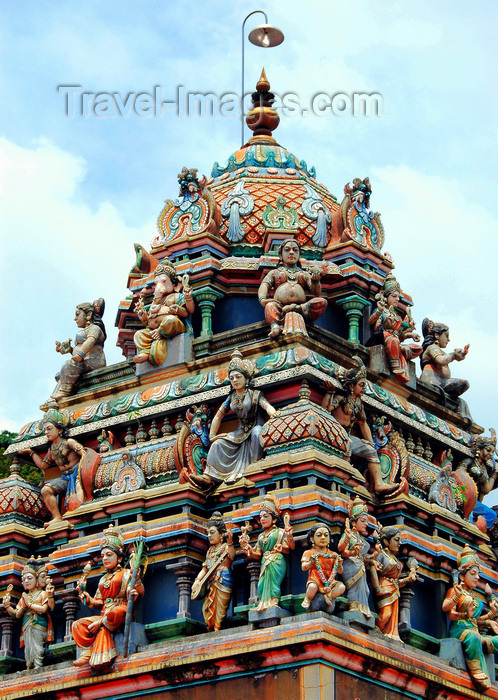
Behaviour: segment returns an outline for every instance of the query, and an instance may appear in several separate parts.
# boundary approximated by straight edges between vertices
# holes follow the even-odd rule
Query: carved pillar
[[[64,642],[68,642],[72,641],[72,625],[75,619],[78,610],[80,606],[80,600],[76,588],[67,588],[60,593],[60,597],[63,602],[63,609],[65,616],[65,634],[63,640]]]
[[[195,303],[199,306],[201,313],[202,320],[201,337],[208,337],[213,335],[212,326],[212,313],[214,309],[216,300],[224,296],[213,290],[200,290],[194,294]]]
[[[348,339],[350,342],[357,343],[359,342],[359,325],[363,315],[363,309],[370,304],[369,302],[358,295],[354,294],[343,299],[336,300],[336,304],[345,310],[349,326],[349,335]]]
[[[179,593],[177,618],[191,617],[190,613],[191,599],[191,591],[193,582],[199,569],[191,564],[185,563],[173,569],[176,577],[176,583]]]
[[[250,579],[250,585],[248,605],[255,605],[258,600],[258,595],[257,591],[260,571],[261,567],[261,562],[257,560],[250,559],[247,563],[247,569]]]
[[[1,639],[0,648],[0,656],[7,656],[14,657],[13,642],[13,637],[15,620],[5,611],[0,612]]]
[[[405,587],[400,590],[399,613],[399,622],[398,626],[399,632],[411,630],[411,614],[410,609],[411,603],[411,599],[414,595],[414,590],[410,587]]]

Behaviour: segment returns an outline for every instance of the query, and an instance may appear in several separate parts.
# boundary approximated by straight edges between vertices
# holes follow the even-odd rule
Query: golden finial
[[[259,92],[266,92],[270,90],[270,84],[268,80],[267,79],[264,67],[263,68],[259,80],[256,86],[256,90]]]

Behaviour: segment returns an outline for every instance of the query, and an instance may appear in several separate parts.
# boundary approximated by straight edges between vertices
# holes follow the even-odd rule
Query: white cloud
[[[3,375],[1,384],[4,425],[21,424],[36,417],[38,405],[47,398],[54,385],[53,377],[64,359],[54,351],[54,340],[75,336],[74,310],[77,303],[103,297],[106,301],[105,320],[109,338],[105,348],[109,363],[121,360],[120,351],[114,347],[117,332],[113,327],[118,301],[126,295],[127,274],[134,262],[133,242],[150,240],[155,232],[153,220],[140,228],[127,227],[117,210],[110,203],[102,202],[93,210],[79,201],[78,192],[84,181],[85,165],[82,159],[63,151],[48,141],[41,141],[32,148],[24,148],[0,138],[0,217],[3,223],[2,250],[3,254],[2,293],[5,325],[0,356]]]

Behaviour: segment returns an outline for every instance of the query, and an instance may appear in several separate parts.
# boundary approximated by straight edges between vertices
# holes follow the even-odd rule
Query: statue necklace
[[[234,393],[234,395],[232,401],[236,408],[241,409],[242,409],[244,401],[245,398],[247,393],[247,389],[246,388],[242,394],[240,394]]]
[[[293,282],[297,282],[298,277],[299,273],[299,269],[297,267],[295,268],[289,268],[285,268],[286,272],[288,281]]]

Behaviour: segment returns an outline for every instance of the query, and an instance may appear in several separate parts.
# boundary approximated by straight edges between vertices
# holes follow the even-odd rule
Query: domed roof
[[[268,234],[281,234],[294,237],[301,245],[325,249],[331,241],[331,223],[333,214],[340,209],[336,198],[322,185],[317,182],[315,169],[278,144],[270,134],[278,124],[278,115],[271,107],[274,97],[263,73],[253,97],[254,106],[245,119],[255,135],[243,147],[231,155],[225,165],[213,164],[212,179],[207,183],[220,210],[219,235],[229,244],[248,244],[268,249]]]

